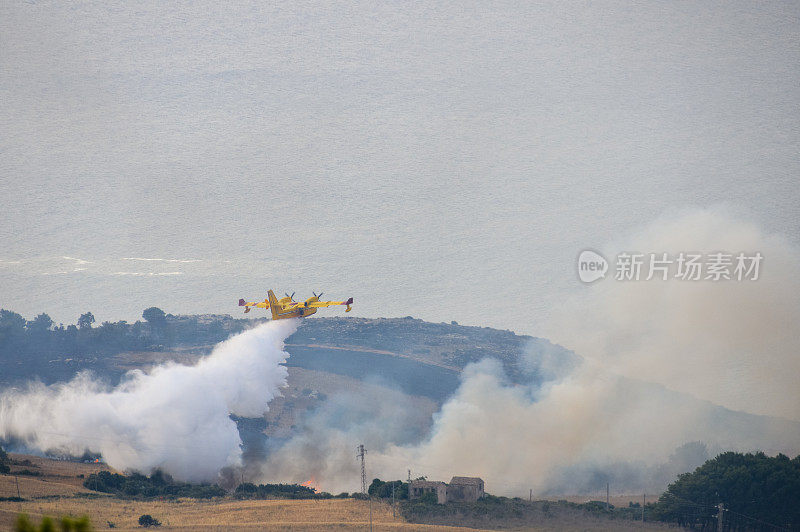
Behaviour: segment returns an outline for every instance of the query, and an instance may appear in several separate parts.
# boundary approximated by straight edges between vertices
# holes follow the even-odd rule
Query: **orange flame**
[[[321,491],[320,490],[320,486],[317,482],[313,476],[308,480],[300,484],[302,486],[314,489],[317,492]]]

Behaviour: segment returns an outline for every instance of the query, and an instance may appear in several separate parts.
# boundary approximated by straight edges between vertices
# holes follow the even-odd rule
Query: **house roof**
[[[412,480],[411,485],[415,487],[434,487],[445,486],[445,483],[440,481],[426,481]]]
[[[450,484],[463,485],[474,485],[479,486],[484,483],[481,478],[475,477],[465,477],[455,476],[451,478]]]

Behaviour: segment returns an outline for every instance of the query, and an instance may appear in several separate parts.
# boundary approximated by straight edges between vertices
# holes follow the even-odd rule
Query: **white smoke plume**
[[[357,443],[366,442],[370,453],[377,453],[391,445],[417,443],[428,434],[431,424],[430,417],[436,406],[430,399],[412,397],[386,386],[379,380],[370,380],[357,390],[344,390],[332,395],[317,409],[308,413],[302,418],[299,429],[290,439],[272,451],[255,476],[255,480],[262,482],[302,482],[311,478],[327,492],[355,491],[359,489],[360,469],[354,458]]]
[[[420,443],[387,442],[398,416],[375,399],[364,403],[386,422],[387,433],[379,436],[355,423],[344,430],[332,420],[315,415],[301,434],[286,445],[297,457],[314,456],[314,462],[298,460],[312,474],[329,490],[358,488],[358,467],[351,453],[356,443],[364,442],[368,449],[369,478],[405,478],[408,468],[413,475],[448,481],[451,475],[482,476],[490,493],[525,496],[532,487],[535,493],[585,493],[603,488],[609,480],[614,491],[659,492],[679,473],[689,471],[720,450],[782,452],[795,456],[800,448],[800,388],[793,382],[800,373],[800,345],[796,323],[800,322],[800,253],[783,237],[769,234],[716,208],[662,218],[639,233],[605,249],[605,255],[612,259],[617,252],[760,252],[764,257],[759,281],[642,281],[625,283],[606,278],[559,308],[548,336],[584,358],[579,366],[542,351],[526,354],[532,373],[546,378],[511,384],[497,361],[487,359],[464,369],[461,386],[434,417],[430,435]],[[286,463],[274,470],[288,475]]]
[[[0,397],[0,438],[16,438],[41,451],[59,451],[80,455],[87,450],[100,453],[109,465],[120,470],[130,469],[147,473],[158,467],[178,478],[191,481],[214,480],[222,467],[240,464],[241,440],[235,423],[228,415],[258,417],[268,410],[267,405],[286,383],[287,369],[279,364],[289,356],[283,349],[283,341],[296,330],[299,322],[293,319],[265,323],[218,344],[211,353],[191,367],[172,363],[155,367],[147,373],[137,370],[129,372],[118,386],[110,388],[94,380],[87,374],[80,374],[70,382],[48,386],[36,383],[23,390],[9,390]]]
[[[608,246],[606,256],[611,260],[618,252],[667,253],[674,257],[681,252],[761,253],[763,260],[758,281],[681,281],[676,279],[626,282],[605,279],[560,309],[547,336],[611,372],[662,384],[668,388],[708,400],[731,409],[800,421],[800,388],[796,381],[800,369],[800,250],[781,235],[767,233],[753,223],[742,221],[722,208],[691,211],[661,218],[632,237]]]
[[[618,251],[638,252],[761,252],[765,259],[758,281],[633,281],[628,283],[607,279],[560,309],[552,338],[585,358],[584,365],[544,385],[508,386],[499,364],[489,360],[466,368],[460,390],[442,407],[429,440],[418,446],[393,448],[377,458],[380,467],[398,472],[395,463],[399,460],[456,474],[482,475],[495,493],[524,494],[527,487],[542,491],[579,490],[591,483],[578,475],[596,472],[615,478],[629,489],[663,489],[667,480],[656,474],[675,449],[689,442],[703,441],[713,449],[800,453],[800,424],[759,416],[733,413],[724,408],[800,420],[800,389],[794,381],[800,372],[800,339],[796,325],[800,320],[800,254],[786,239],[761,232],[755,225],[738,221],[722,210],[703,210],[661,219],[619,246]]]
[[[584,493],[604,487],[606,480],[611,480],[615,490],[662,490],[680,471],[663,471],[676,449],[690,442],[702,441],[712,449],[800,452],[800,425],[762,417],[735,413],[666,389],[607,373],[587,363],[563,379],[547,384],[513,385],[508,383],[499,364],[491,359],[466,367],[462,385],[437,416],[430,438],[420,445],[391,447],[372,456],[373,465],[390,476],[400,479],[406,464],[421,475],[446,480],[452,475],[481,475],[491,493],[523,496],[531,487],[538,493]]]

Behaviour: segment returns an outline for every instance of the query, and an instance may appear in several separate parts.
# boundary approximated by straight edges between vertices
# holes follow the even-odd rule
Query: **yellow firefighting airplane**
[[[306,317],[316,313],[318,308],[339,305],[346,305],[346,312],[350,312],[353,301],[352,297],[345,301],[320,301],[321,293],[318,295],[313,292],[314,296],[303,302],[297,302],[293,300],[294,293],[278,300],[273,291],[268,289],[268,298],[262,302],[247,302],[243,299],[239,299],[239,306],[245,307],[244,312],[249,312],[252,307],[270,309],[273,320],[293,318],[296,317]]]

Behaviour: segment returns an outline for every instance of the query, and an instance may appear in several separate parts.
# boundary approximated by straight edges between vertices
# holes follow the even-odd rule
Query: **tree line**
[[[160,470],[155,470],[150,476],[134,473],[124,475],[103,471],[89,475],[83,482],[84,487],[92,490],[111,494],[124,498],[154,498],[158,497],[175,498],[185,497],[190,498],[206,499],[225,495],[226,491],[216,484],[195,484],[175,481],[171,476]]]
[[[29,321],[18,313],[0,308],[0,357],[24,360],[28,362],[94,355],[106,355],[127,351],[158,350],[183,345],[200,345],[222,341],[232,334],[246,329],[252,321],[234,319],[229,316],[217,316],[210,318],[199,316],[173,316],[156,307],[149,307],[142,312],[143,321],[132,323],[123,320],[115,322],[105,321],[98,326],[92,311],[81,314],[75,324],[56,324],[48,314],[42,312]]]
[[[654,515],[660,520],[673,522],[685,527],[704,529],[714,529],[718,524],[719,504],[723,505],[722,522],[725,530],[757,530],[794,529],[800,526],[800,455],[792,459],[782,454],[770,458],[764,452],[747,453],[725,452],[706,462],[693,472],[681,474],[675,482],[669,485],[654,507]]]

